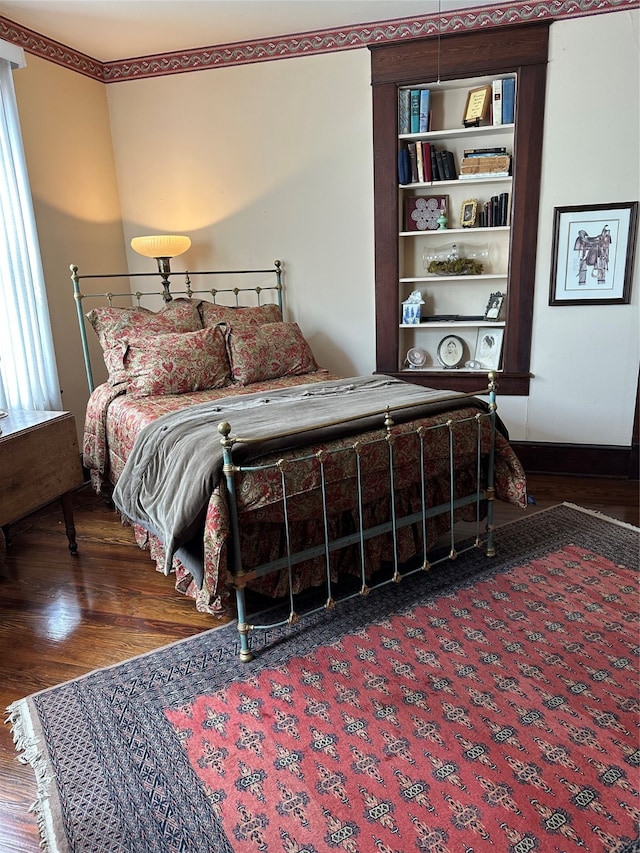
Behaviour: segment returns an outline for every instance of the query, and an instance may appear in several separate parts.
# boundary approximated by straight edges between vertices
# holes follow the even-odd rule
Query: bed
[[[133,288],[131,275],[84,276],[72,265],[72,279],[90,393],[84,426],[83,459],[95,490],[111,498],[161,572],[174,574],[176,590],[194,599],[197,609],[219,617],[237,613],[241,660],[251,660],[250,633],[259,626],[248,624],[246,590],[260,599],[289,599],[286,622],[298,621],[297,597],[320,587],[324,592],[322,607],[333,607],[347,577],[345,599],[368,593],[372,584],[397,582],[406,574],[433,566],[434,544],[449,536],[443,559],[455,559],[459,551],[453,528],[458,520],[475,522],[474,546],[493,554],[492,511],[494,498],[526,506],[525,477],[497,414],[495,373],[473,394],[436,391],[385,376],[338,377],[319,366],[299,327],[283,315],[283,266],[278,260],[270,269],[173,273],[161,292]],[[107,381],[94,385],[89,339],[98,336],[108,374]],[[83,293],[83,285],[98,278],[114,280],[115,291]]]

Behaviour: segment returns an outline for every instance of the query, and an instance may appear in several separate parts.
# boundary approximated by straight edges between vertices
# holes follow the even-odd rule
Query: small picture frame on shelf
[[[417,196],[407,197],[405,201],[405,231],[425,231],[438,230],[439,226],[438,221],[442,213],[448,209],[448,195],[436,195],[434,196]]]
[[[502,328],[480,328],[478,332],[474,361],[480,363],[483,369],[492,370],[499,369],[504,331]]]
[[[457,369],[464,359],[464,341],[459,337],[455,335],[447,335],[440,341],[437,351],[437,358],[441,365],[446,369]]]
[[[487,120],[492,97],[492,84],[482,86],[469,90],[465,107],[463,119],[464,127],[479,126],[481,121]]]
[[[484,314],[484,320],[499,320],[505,296],[503,292],[497,291],[499,292],[491,293]]]
[[[460,216],[460,223],[461,227],[466,228],[475,227],[477,220],[478,204],[477,199],[470,199],[463,202],[462,204]]]

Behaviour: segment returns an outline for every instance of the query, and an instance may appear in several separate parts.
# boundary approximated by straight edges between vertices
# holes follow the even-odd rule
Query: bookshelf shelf
[[[419,326],[407,324],[399,324],[400,329],[416,330],[417,329],[447,329],[458,328],[462,329],[467,328],[504,328],[506,321],[428,321],[423,323]]]
[[[436,141],[452,139],[457,139],[464,140],[465,138],[474,140],[494,137],[500,135],[513,132],[516,124],[504,124],[500,125],[492,125],[464,128],[466,127],[444,129],[419,133],[399,134],[398,139],[405,141],[416,141],[420,140],[431,141]]]
[[[538,215],[549,22],[497,28],[480,33],[471,31],[404,43],[379,45],[370,47],[373,91],[376,266],[376,371],[435,387],[466,391],[473,390],[474,371],[439,369],[435,355],[446,331],[456,330],[466,346],[465,359],[474,359],[481,335],[494,328],[496,341],[501,341],[500,393],[523,395],[529,394],[531,334]],[[462,126],[470,89],[508,78],[516,79],[515,122],[494,125],[489,114],[477,128]],[[458,257],[472,257],[489,244],[491,260],[481,275],[439,276],[424,273],[431,260],[441,257],[442,245],[455,245]],[[452,320],[402,324],[402,303],[413,289],[421,292],[422,315],[473,316],[486,314],[487,301],[499,293],[503,308],[497,320],[483,321]],[[429,129],[419,133],[402,133],[407,90],[429,89]],[[422,347],[434,365],[424,370],[404,370],[407,349]],[[444,160],[448,158],[447,180],[426,180],[432,152],[441,155],[440,177],[444,176]],[[474,162],[475,157],[498,158],[511,157],[506,169],[497,159],[486,171]],[[462,158],[465,171],[512,172],[458,179]],[[446,207],[447,229],[435,229],[432,221]],[[399,153],[409,151],[411,172],[407,182],[407,155]],[[422,170],[417,172],[414,160],[422,158]],[[472,221],[472,227],[461,227],[460,222]]]

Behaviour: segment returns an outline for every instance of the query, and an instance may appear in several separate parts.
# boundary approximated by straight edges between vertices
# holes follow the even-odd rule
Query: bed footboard
[[[236,596],[241,661],[248,662],[254,657],[250,642],[251,632],[297,623],[302,616],[297,612],[293,589],[296,566],[311,560],[321,560],[324,566],[325,603],[304,611],[306,616],[369,593],[373,590],[458,556],[453,526],[462,514],[475,520],[475,540],[462,550],[484,547],[488,557],[495,554],[493,539],[493,512],[496,441],[496,375],[490,372],[488,388],[474,394],[488,395],[488,409],[472,415],[454,412],[437,423],[413,422],[396,427],[393,409],[379,412],[380,430],[357,437],[338,449],[331,447],[300,455],[295,459],[275,459],[251,465],[236,464],[233,448],[245,440],[232,435],[229,422],[219,423],[224,460],[223,470],[229,499],[230,524],[229,565]],[[281,503],[279,508],[284,541],[283,556],[248,568],[242,562],[242,522],[237,492],[242,474],[268,471],[279,474]],[[285,570],[288,580],[288,617],[269,625],[249,624],[244,588],[256,579]],[[308,481],[310,464],[314,469],[313,492],[321,519],[319,540],[296,549],[292,541],[292,520],[295,516],[300,464]],[[447,446],[445,498],[432,502],[432,493],[428,486],[431,463],[429,449],[435,443]],[[335,561],[346,554],[350,574],[357,577],[356,589],[336,597]],[[430,521],[444,516],[449,532],[449,543],[444,554],[434,557]],[[474,457],[460,460],[455,436],[462,430],[474,432]],[[390,568],[386,575],[373,577],[375,568],[369,558],[374,540]],[[370,514],[366,508],[372,498],[385,507],[385,518]],[[415,546],[411,559],[406,561],[407,541]],[[373,471],[369,465],[374,456],[378,463]],[[337,470],[341,478],[340,489],[336,487]],[[347,515],[350,523],[335,523]]]

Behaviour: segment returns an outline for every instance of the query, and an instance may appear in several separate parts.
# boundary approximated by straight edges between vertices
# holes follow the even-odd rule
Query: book
[[[430,102],[430,89],[420,89],[420,96],[419,119],[419,132],[425,132],[429,130]]]
[[[445,180],[445,170],[442,150],[436,150],[436,156],[437,170],[438,180]]]
[[[423,150],[421,142],[415,143],[416,147],[417,171],[417,178],[420,183],[425,181],[423,158]]]
[[[431,161],[432,181],[438,181],[439,179],[438,165],[437,164],[436,149],[434,145],[431,145],[430,148]]]
[[[462,152],[464,157],[476,157],[495,156],[508,153],[506,147],[494,147],[492,148],[466,149]]]
[[[457,171],[454,156],[452,152],[448,150],[443,150],[443,161],[445,177],[446,180],[455,180],[457,177]]]
[[[510,173],[506,171],[500,172],[482,172],[462,174],[458,174],[458,180],[464,181],[467,180],[471,180],[491,178],[497,179],[498,178],[505,178],[510,177]]]
[[[400,89],[398,97],[398,125],[400,134],[406,134],[410,132],[410,89]]]
[[[509,201],[509,193],[505,192],[501,192],[498,197],[499,203],[499,225],[504,226],[508,225]]]
[[[503,123],[508,124],[513,123],[515,118],[515,78],[511,77],[503,79],[503,104],[502,108],[503,118]]]
[[[424,178],[425,182],[432,182],[433,178],[431,156],[431,145],[427,142],[423,142],[421,143],[423,154],[423,160]]]
[[[470,175],[482,173],[500,173],[504,172],[509,173],[511,166],[511,159],[510,155],[495,155],[491,156],[485,156],[463,157],[460,166],[460,175]]]
[[[493,125],[501,125],[503,122],[503,109],[502,105],[503,89],[503,83],[502,79],[497,79],[492,82],[492,121]]]
[[[398,152],[398,180],[400,185],[411,183],[411,171],[409,153],[407,148],[403,147]]]
[[[420,117],[420,89],[412,89],[410,92],[410,133],[419,133]]]
[[[418,182],[417,160],[416,143],[412,142],[407,144],[407,149],[409,154],[410,166],[410,179],[412,183]]]

